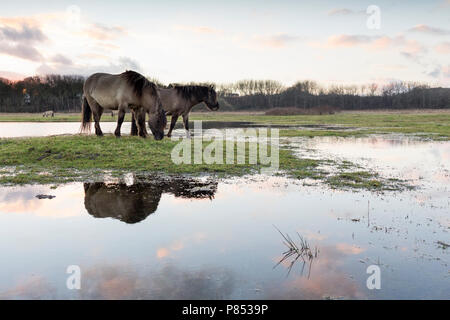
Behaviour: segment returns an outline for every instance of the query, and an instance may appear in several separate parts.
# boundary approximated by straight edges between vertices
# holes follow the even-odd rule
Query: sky
[[[120,73],[126,70],[134,70],[165,83],[176,82],[204,82],[229,83],[244,79],[272,79],[290,85],[300,80],[314,80],[324,85],[347,84],[386,83],[399,80],[425,82],[432,85],[450,87],[450,0],[410,1],[386,1],[382,0],[360,1],[211,1],[115,1],[10,1],[0,0],[0,77],[17,79],[38,74],[78,74],[86,76],[96,72]]]

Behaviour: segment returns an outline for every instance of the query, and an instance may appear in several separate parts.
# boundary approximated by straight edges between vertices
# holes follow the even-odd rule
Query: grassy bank
[[[280,132],[281,136],[357,136],[377,133],[382,134],[393,133],[412,134],[427,138],[439,140],[450,140],[450,112],[444,110],[440,111],[434,111],[405,111],[401,113],[395,113],[387,111],[373,112],[344,112],[331,115],[304,115],[282,116],[267,116],[263,114],[213,112],[195,113],[191,115],[190,120],[230,122],[250,122],[263,125],[286,125],[304,127],[297,129],[289,128]],[[0,114],[0,122],[13,121],[23,122],[27,121],[36,122],[63,122],[67,121],[72,122],[80,121],[80,114],[58,114],[53,118],[44,118],[39,114]],[[103,122],[117,121],[116,117],[105,114],[102,118]],[[130,121],[130,115],[126,114],[126,121]]]
[[[104,179],[105,175],[118,177],[129,172],[144,175],[159,173],[171,175],[187,174],[193,176],[208,174],[223,177],[258,173],[263,166],[259,160],[254,164],[249,164],[249,149],[247,144],[245,152],[246,158],[244,164],[220,164],[216,163],[206,164],[203,160],[202,164],[175,164],[171,158],[172,151],[178,142],[167,139],[160,141],[135,137],[123,137],[118,139],[110,135],[104,137],[73,135],[75,136],[61,136],[30,138],[0,139],[0,184],[22,184],[35,183],[56,184],[77,181],[100,181]],[[297,179],[309,179],[313,181],[322,181],[332,187],[341,188],[353,188],[377,190],[396,189],[390,181],[381,178],[374,174],[360,171],[348,164],[344,166],[331,160],[323,160],[303,159],[293,156],[290,150],[280,149],[279,156],[279,170],[275,174],[288,176]],[[353,178],[345,184],[338,184],[333,177],[345,173]],[[323,170],[323,164],[334,167],[333,170]],[[212,142],[203,142],[203,151]],[[192,159],[194,159],[194,148],[192,148]],[[191,144],[195,142],[192,138]]]

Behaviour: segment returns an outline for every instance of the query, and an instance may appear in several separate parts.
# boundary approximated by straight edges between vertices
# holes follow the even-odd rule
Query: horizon
[[[436,87],[450,87],[450,65],[447,58],[450,51],[450,31],[448,27],[449,0],[438,0],[425,3],[414,1],[398,4],[381,1],[375,2],[380,14],[378,24],[369,28],[367,24],[373,15],[366,12],[370,4],[344,0],[339,6],[330,1],[321,1],[311,4],[288,1],[259,3],[254,1],[217,3],[201,1],[189,4],[178,1],[168,3],[130,1],[126,4],[115,2],[64,1],[40,3],[25,1],[20,8],[11,3],[3,4],[0,19],[0,77],[17,80],[36,75],[54,74],[86,76],[95,72],[121,73],[129,68],[165,83],[178,82],[213,82],[219,84],[233,83],[245,79],[273,79],[288,87],[300,80],[312,80],[322,85],[361,85],[369,83],[384,84],[397,81],[426,83]]]

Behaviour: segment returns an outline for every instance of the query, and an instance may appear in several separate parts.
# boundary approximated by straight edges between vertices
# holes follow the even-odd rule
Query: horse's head
[[[151,112],[149,113],[149,117],[148,124],[153,135],[156,141],[157,140],[162,140],[164,136],[164,130],[167,124],[167,120],[165,111],[161,108],[155,112]]]
[[[216,92],[212,86],[209,86],[207,89],[207,96],[204,101],[207,107],[212,111],[216,111],[219,109],[219,105]]]
[[[164,130],[166,126],[167,122],[166,114],[163,108],[160,97],[159,93],[155,84],[149,83],[144,97],[143,102],[145,106],[144,110],[145,109],[149,116],[148,123],[150,129],[153,135],[155,140],[162,140],[164,136]]]

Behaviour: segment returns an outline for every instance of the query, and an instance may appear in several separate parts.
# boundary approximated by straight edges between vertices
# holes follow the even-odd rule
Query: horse
[[[167,122],[156,85],[148,80],[142,75],[134,71],[127,71],[120,74],[95,73],[87,78],[83,87],[82,118],[81,132],[89,132],[92,114],[95,122],[95,132],[98,137],[103,135],[99,123],[104,109],[114,110],[118,110],[118,115],[117,126],[114,133],[117,138],[121,136],[121,126],[123,122],[126,110],[131,109],[133,115],[137,121],[137,134],[144,138],[146,137],[145,120],[146,113],[149,114],[148,124],[156,140],[161,140],[164,136],[164,132]]]
[[[188,85],[176,85],[170,84],[167,89],[159,87],[158,89],[163,107],[165,110],[167,115],[171,115],[171,124],[167,136],[170,137],[179,116],[182,116],[187,137],[190,137],[188,119],[189,121],[189,114],[194,105],[202,102],[205,103],[209,110],[214,111],[218,110],[219,106],[216,92],[212,86]],[[137,135],[137,129],[134,115],[132,115],[132,120],[131,135]]]
[[[45,111],[42,115],[42,117],[54,117],[54,111],[52,110],[48,110],[50,111]]]

